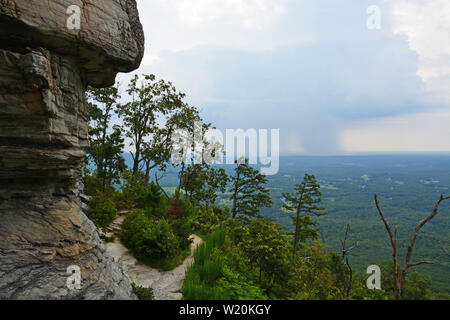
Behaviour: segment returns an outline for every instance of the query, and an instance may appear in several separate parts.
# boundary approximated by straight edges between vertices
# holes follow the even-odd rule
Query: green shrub
[[[95,223],[97,227],[101,228],[105,228],[109,226],[113,220],[117,217],[118,213],[116,206],[113,200],[101,195],[93,197],[89,204],[90,205],[89,218]]]
[[[124,171],[121,187],[121,195],[117,197],[118,207],[125,209],[144,209],[147,215],[149,216],[164,217],[170,205],[169,202],[158,185],[153,182],[147,184],[141,171],[135,179],[132,172],[128,170]]]
[[[113,198],[112,198],[116,205],[116,206],[119,210],[123,209],[125,210],[132,209],[134,205],[134,202],[133,197],[131,193],[121,192],[117,192],[113,194]]]
[[[142,234],[141,233],[136,244],[136,252],[142,259],[150,261],[173,256],[178,252],[178,242],[176,236],[172,232],[169,225],[163,217],[158,223],[150,228],[146,228]]]
[[[223,209],[215,206],[208,208],[202,208],[198,209],[196,213],[191,217],[192,224],[194,229],[201,234],[209,234],[213,232],[218,228],[220,228],[221,224],[230,217],[229,210],[228,212],[227,208]]]
[[[153,300],[154,298],[153,289],[151,288],[145,288],[141,286],[138,286],[133,283],[132,284],[133,292],[135,293],[139,300]]]
[[[262,289],[249,281],[241,274],[233,270],[226,265],[224,265],[223,272],[223,277],[218,280],[217,285],[219,294],[227,300],[267,300],[268,298]]]
[[[95,196],[99,194],[101,189],[101,182],[99,178],[87,172],[83,178],[84,189],[84,193],[89,196]]]
[[[137,258],[144,262],[151,264],[152,261],[162,258],[170,257],[176,254],[178,250],[178,242],[176,236],[173,234],[167,221],[163,218],[157,222],[148,218],[143,210],[136,210],[129,213],[126,217],[122,225],[122,229],[120,237],[123,244],[133,252]]]
[[[177,238],[178,243],[181,250],[185,250],[189,248],[192,242],[191,238],[190,240],[190,236],[192,233],[192,228],[190,223],[187,219],[183,218],[178,218],[173,220],[170,222],[171,230],[172,228],[174,234]]]
[[[135,210],[128,213],[123,222],[121,231],[120,238],[123,244],[133,252],[136,250],[136,245],[139,239],[142,235],[146,229],[148,229],[152,227],[150,220],[146,216],[143,210]]]
[[[160,187],[152,182],[148,185],[142,184],[138,184],[134,187],[135,207],[145,209],[146,213],[150,216],[163,217],[167,211],[169,204],[166,198],[163,194]]]

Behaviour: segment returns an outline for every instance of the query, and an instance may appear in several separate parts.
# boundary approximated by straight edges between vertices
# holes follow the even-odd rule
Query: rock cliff
[[[88,220],[84,212],[82,177],[85,153],[82,149],[88,145],[85,92],[87,85],[99,87],[113,84],[117,73],[132,71],[138,67],[143,56],[144,38],[135,0],[0,0],[0,298],[13,299],[125,299],[134,298],[129,279],[117,265],[108,257],[92,222]],[[81,273],[81,290],[70,289],[67,284],[69,266],[79,266]],[[79,18],[79,28],[69,28],[68,20]],[[81,10],[67,10],[74,5]]]

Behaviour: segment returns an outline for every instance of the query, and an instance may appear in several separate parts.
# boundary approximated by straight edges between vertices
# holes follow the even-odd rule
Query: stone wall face
[[[85,91],[87,85],[102,86],[113,84],[117,71],[130,71],[137,68],[143,55],[143,35],[134,0],[72,1],[0,0],[0,298],[15,299],[128,299],[134,297],[129,279],[107,255],[94,226],[85,216],[86,206],[82,201],[82,177],[85,153],[83,149],[88,143]],[[81,30],[66,29],[67,7],[78,2],[82,9]],[[74,265],[81,268],[82,286],[81,290],[70,290],[67,286],[67,268]]]

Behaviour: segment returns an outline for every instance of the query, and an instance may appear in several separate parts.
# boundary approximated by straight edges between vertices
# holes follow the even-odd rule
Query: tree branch
[[[385,217],[380,205],[379,200],[377,195],[375,193],[375,201],[377,209],[382,220],[389,235],[393,249],[394,248],[396,247],[396,244],[392,230],[390,226]]]
[[[416,263],[408,264],[409,267],[413,267],[426,264],[429,265],[435,264],[435,262],[425,261],[420,262]]]
[[[417,237],[420,231],[424,225],[430,221],[438,214],[438,210],[441,203],[449,199],[450,199],[450,197],[444,197],[442,194],[439,200],[435,205],[433,210],[430,215],[421,221],[419,223],[415,229],[409,245],[408,248],[406,259],[405,263],[404,272],[410,267],[409,261],[411,260],[412,254]]]

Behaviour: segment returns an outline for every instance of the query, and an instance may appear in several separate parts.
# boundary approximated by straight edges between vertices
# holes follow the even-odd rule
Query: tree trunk
[[[176,200],[179,200],[182,184],[182,181],[184,176],[185,166],[184,161],[182,164],[182,169],[180,173],[179,180],[179,185],[176,191],[176,195],[175,196]]]
[[[151,168],[150,164],[150,160],[146,160],[146,164],[145,179],[145,185],[148,186],[150,182],[150,172]]]
[[[293,255],[295,256],[298,249],[299,233],[300,230],[299,225],[299,221],[301,212],[303,197],[303,191],[300,195],[299,199],[299,203],[297,208],[296,223],[295,233],[294,244]]]
[[[140,155],[140,151],[137,150],[135,154],[133,166],[133,181],[136,182],[139,170]]]

